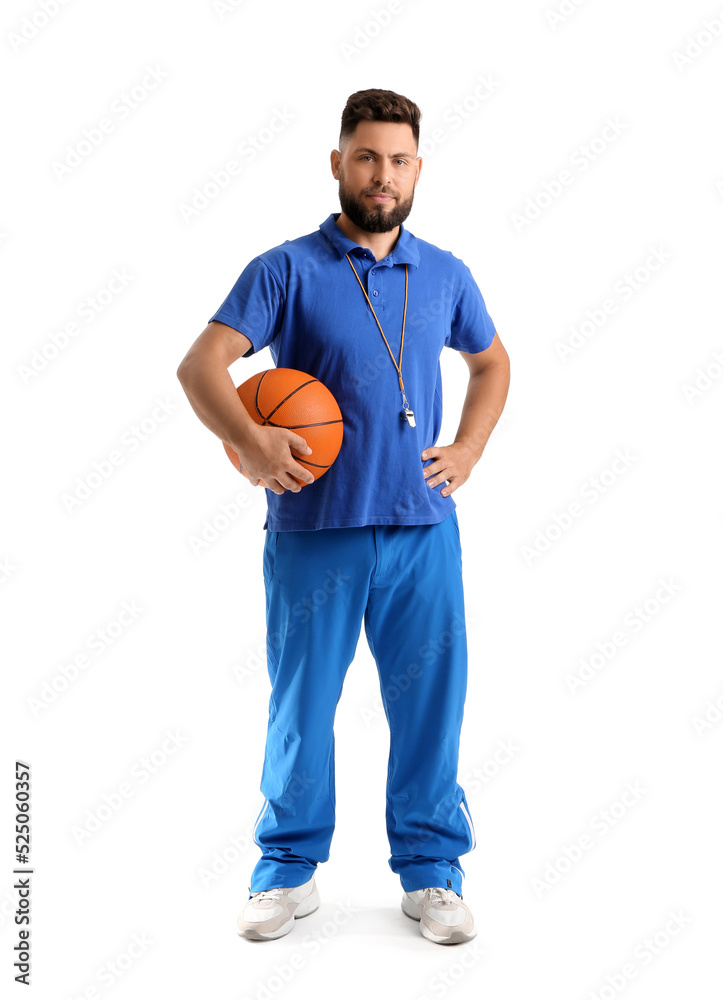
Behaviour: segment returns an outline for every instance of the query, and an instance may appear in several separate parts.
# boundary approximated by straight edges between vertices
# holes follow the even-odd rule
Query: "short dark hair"
[[[367,89],[356,92],[349,97],[342,114],[339,140],[340,146],[353,134],[359,122],[363,120],[406,123],[411,126],[415,143],[418,149],[421,114],[419,107],[411,100],[390,90],[376,89]]]

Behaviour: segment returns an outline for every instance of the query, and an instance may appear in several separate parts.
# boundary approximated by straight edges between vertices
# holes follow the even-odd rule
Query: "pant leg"
[[[374,545],[370,526],[302,531],[267,531],[264,552],[264,578],[266,590],[267,658],[271,689],[266,747],[260,787],[265,800],[254,830],[254,840],[263,852],[252,873],[249,891],[304,884],[313,874],[318,863],[328,860],[335,819],[334,719],[346,672],[355,654],[368,595],[369,582],[374,562]]]
[[[460,537],[455,511],[438,524],[375,527],[378,569],[372,578],[364,621],[367,638],[378,667],[383,704],[390,729],[386,819],[391,855],[389,862],[406,892],[437,885],[461,892],[464,873],[459,857],[476,846],[474,829],[463,788],[457,783],[459,747],[467,682],[467,653]]]

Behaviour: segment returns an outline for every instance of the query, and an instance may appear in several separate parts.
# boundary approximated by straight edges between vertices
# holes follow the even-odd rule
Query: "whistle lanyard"
[[[398,373],[403,409],[400,415],[401,419],[406,419],[410,427],[416,427],[414,413],[410,407],[405,393],[401,369],[405,327],[407,306],[408,278],[408,265],[405,263],[405,295],[399,363],[395,361],[394,356],[368,295],[348,253],[346,257],[358,281],[387,347],[393,363]]]

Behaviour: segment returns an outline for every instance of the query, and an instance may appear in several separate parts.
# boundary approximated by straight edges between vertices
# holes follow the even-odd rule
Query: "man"
[[[339,149],[331,152],[331,170],[338,183],[342,213],[332,213],[314,232],[268,250],[252,260],[179,366],[178,376],[196,414],[209,429],[234,448],[252,485],[265,484],[267,500],[263,568],[266,593],[267,661],[272,686],[261,790],[265,798],[253,832],[262,854],[251,875],[248,899],[238,920],[239,934],[256,940],[279,938],[320,905],[314,869],[328,859],[335,819],[334,716],[348,666],[354,657],[362,620],[378,670],[390,737],[386,817],[392,870],[401,877],[403,913],[418,921],[423,936],[440,944],[469,941],[476,933],[469,905],[463,902],[461,855],[475,848],[475,834],[464,792],[455,780],[468,672],[460,536],[452,493],[467,481],[503,409],[509,387],[509,362],[469,268],[453,255],[413,236],[402,224],[410,212],[422,165],[418,152],[420,111],[415,103],[391,91],[372,89],[351,94],[342,115]],[[336,397],[345,424],[338,459],[317,481],[294,457],[314,459],[303,436],[285,428],[255,425],[238,398],[227,367],[240,357],[256,353],[267,345],[277,366],[295,368],[318,378]],[[462,353],[471,374],[457,434],[452,444],[435,446],[442,418],[441,350],[446,345]]]

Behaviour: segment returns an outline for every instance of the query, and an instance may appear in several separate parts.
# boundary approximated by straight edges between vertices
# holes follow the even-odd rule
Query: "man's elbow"
[[[186,355],[179,364],[176,373],[177,377],[182,386],[184,386],[188,378],[191,366],[188,355]]]

